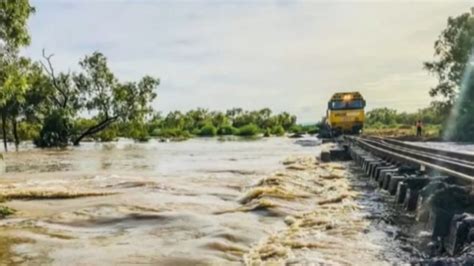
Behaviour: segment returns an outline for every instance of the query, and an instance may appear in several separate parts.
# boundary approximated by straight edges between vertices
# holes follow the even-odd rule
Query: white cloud
[[[469,11],[470,1],[448,2],[380,2],[266,1],[120,1],[91,0],[87,1],[38,1],[32,1],[38,10],[29,23],[34,43],[25,52],[39,60],[42,47],[56,54],[55,62],[60,69],[76,69],[79,58],[95,50],[100,50],[109,57],[111,67],[121,79],[137,79],[146,73],[159,76],[162,80],[156,105],[159,110],[187,109],[200,106],[212,109],[222,109],[240,106],[247,108],[259,108],[267,106],[277,111],[287,110],[297,114],[301,121],[316,121],[323,115],[327,100],[333,92],[341,90],[359,90],[368,98],[368,107],[385,106],[407,110],[415,110],[429,102],[428,91],[434,80],[421,71],[422,62],[432,57],[432,44],[444,26],[447,17]]]

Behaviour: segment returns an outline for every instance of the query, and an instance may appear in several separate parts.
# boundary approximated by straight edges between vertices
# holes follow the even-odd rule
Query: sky
[[[186,111],[199,106],[213,110],[224,110],[236,107],[253,110],[268,107],[275,112],[287,111],[298,116],[299,123],[317,122],[324,114],[329,99],[333,93],[343,91],[360,91],[367,100],[367,108],[387,107],[405,111],[415,111],[428,105],[430,101],[429,90],[437,81],[422,68],[422,63],[433,59],[433,44],[446,25],[447,18],[471,11],[474,1],[353,1],[282,1],[246,0],[214,1],[102,0],[31,0],[37,11],[28,23],[33,42],[23,53],[40,61],[43,48],[48,53],[54,53],[53,62],[56,69],[64,71],[78,71],[78,60],[95,51],[100,51],[108,57],[110,67],[121,81],[135,81],[148,74],[162,79],[157,89],[158,97],[153,104],[156,109],[165,113],[172,110]]]

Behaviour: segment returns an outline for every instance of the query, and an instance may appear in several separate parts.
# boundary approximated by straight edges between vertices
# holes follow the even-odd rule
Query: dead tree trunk
[[[12,123],[12,127],[13,131],[14,141],[16,150],[17,152],[19,147],[20,141],[18,134],[17,125],[17,121],[15,117],[13,117],[11,121]]]
[[[4,147],[5,152],[9,151],[8,150],[7,135],[7,127],[6,114],[4,110],[2,113],[2,132]]]
[[[103,130],[118,119],[118,115],[114,117],[105,119],[96,125],[93,126],[89,128],[85,131],[78,137],[73,141],[73,145],[78,146],[84,137],[92,135],[97,133]]]

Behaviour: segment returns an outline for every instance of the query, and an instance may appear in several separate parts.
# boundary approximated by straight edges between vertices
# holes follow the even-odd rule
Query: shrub
[[[139,130],[135,130],[130,133],[130,137],[134,140],[141,142],[146,142],[151,138],[146,130],[141,130],[137,129]]]
[[[314,126],[310,128],[309,128],[307,132],[309,134],[313,135],[318,134],[320,130],[319,127],[315,126]]]
[[[41,125],[36,123],[32,123],[22,122],[18,124],[18,134],[20,139],[23,140],[33,140],[39,138],[40,131],[41,129]]]
[[[271,136],[271,132],[270,128],[266,128],[264,131],[264,137],[270,137]]]
[[[233,127],[229,125],[225,125],[223,126],[222,126],[218,129],[217,134],[220,135],[231,135],[236,134],[236,132],[237,130]]]
[[[278,136],[283,136],[285,134],[285,130],[284,130],[283,126],[279,125],[274,127],[273,127],[271,131],[272,134]]]
[[[0,218],[5,218],[7,216],[14,214],[16,211],[15,210],[5,206],[0,206]]]
[[[254,136],[260,133],[260,131],[259,127],[254,124],[249,124],[244,126],[243,126],[238,129],[237,134],[237,135],[242,136]]]
[[[68,116],[59,111],[55,111],[47,116],[43,122],[43,126],[38,137],[34,141],[35,145],[42,147],[50,147],[67,146],[70,135],[72,131],[73,125],[71,121]]]
[[[106,142],[115,141],[117,138],[117,134],[118,130],[116,126],[114,125],[111,126],[101,131],[96,134],[95,134],[94,138],[102,142]]]
[[[211,137],[216,135],[217,133],[217,129],[211,124],[206,124],[206,125],[202,127],[198,135],[200,136],[204,136]]]
[[[294,125],[288,130],[292,133],[296,134],[300,134],[304,133],[304,131],[302,127],[298,125]]]

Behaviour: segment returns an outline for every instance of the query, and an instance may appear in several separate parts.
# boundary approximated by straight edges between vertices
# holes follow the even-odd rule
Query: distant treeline
[[[281,136],[287,133],[297,134],[308,133],[315,134],[319,129],[314,125],[308,126],[296,125],[296,116],[284,112],[274,115],[268,107],[257,111],[246,111],[240,108],[231,109],[224,112],[218,111],[208,111],[207,109],[199,108],[184,113],[179,111],[174,111],[164,115],[160,113],[155,113],[148,118],[140,122],[134,121],[119,121],[98,132],[87,136],[84,140],[95,141],[112,141],[120,137],[131,138],[140,141],[146,141],[153,137],[166,138],[177,140],[182,140],[193,137],[206,137],[230,135],[245,136],[254,136],[258,135],[267,136]],[[39,122],[33,122],[26,120],[18,121],[17,132],[19,140],[36,140],[41,137],[41,131],[44,125]],[[100,122],[97,118],[77,118],[71,122],[70,134],[74,136],[83,132]],[[6,139],[14,140],[13,134],[8,134]],[[13,132],[8,129],[7,132]]]
[[[423,124],[432,125],[439,125],[443,124],[446,120],[448,116],[449,112],[445,106],[438,104],[433,104],[429,107],[425,108],[419,110],[415,112],[400,112],[394,109],[386,108],[377,108],[367,112],[366,115],[366,127],[371,128],[392,128],[400,126],[413,127],[419,119]]]
[[[2,1],[0,5],[1,18],[0,23],[0,133],[6,151],[9,140],[17,146],[24,140],[33,140],[37,147],[60,147],[72,144],[77,145],[86,140],[110,141],[120,137],[127,137],[142,141],[155,137],[185,139],[194,136],[234,135],[245,136],[252,136],[260,134],[267,136],[275,135],[280,136],[287,132],[300,133],[304,131],[316,131],[314,127],[296,126],[296,117],[287,113],[274,114],[267,108],[256,111],[245,111],[237,107],[225,112],[209,111],[205,109],[198,109],[183,113],[175,111],[163,116],[152,109],[152,104],[157,95],[157,86],[161,83],[158,78],[146,75],[137,81],[123,81],[118,79],[109,66],[107,56],[97,51],[80,58],[78,71],[70,72],[58,71],[54,65],[53,54],[43,51],[43,60],[36,61],[21,55],[20,50],[32,42],[27,28],[29,17],[37,11],[27,0]]]
[[[272,111],[268,108],[255,111],[246,111],[240,108],[234,108],[224,112],[216,111],[209,111],[205,109],[198,109],[189,111],[185,113],[178,111],[170,112],[164,117],[158,114],[154,116],[148,125],[148,131],[151,136],[168,137],[177,137],[206,136],[227,135],[254,136],[260,134],[267,136],[281,136],[288,132],[295,133],[299,133],[308,132],[312,133],[316,132],[316,126],[302,126],[296,124],[297,120],[295,115],[284,112],[277,114],[272,114]]]

